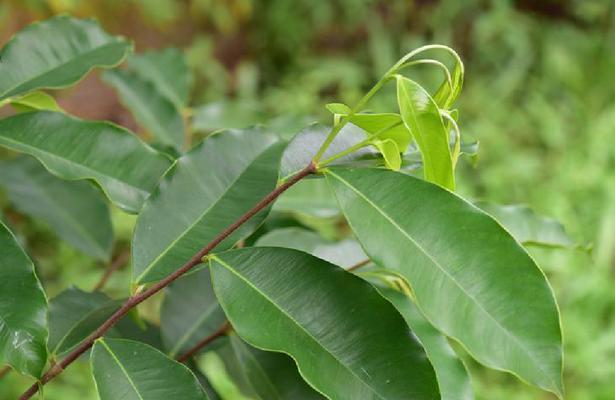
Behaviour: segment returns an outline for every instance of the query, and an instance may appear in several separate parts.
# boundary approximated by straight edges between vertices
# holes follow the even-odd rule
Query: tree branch
[[[60,362],[52,367],[41,377],[40,381],[35,383],[21,395],[20,400],[30,399],[42,386],[52,380],[84,353],[91,348],[96,340],[101,337],[134,307],[147,299],[174,281],[182,275],[197,265],[202,263],[202,258],[208,254],[218,245],[242,225],[274,201],[289,188],[307,176],[316,173],[316,168],[314,164],[309,165],[297,173],[258,202],[254,207],[244,214],[212,240],[212,241],[199,251],[188,261],[184,265],[168,276],[143,292],[137,293],[127,299],[125,303],[77,347],[72,351]]]
[[[125,265],[129,258],[130,254],[129,250],[125,250],[120,253],[108,266],[105,271],[105,272],[93,289],[95,291],[101,290],[106,284],[114,272],[115,272]]]
[[[364,260],[355,264],[347,269],[347,271],[351,272],[356,270],[370,263],[371,260],[369,259],[365,259],[367,260]]]
[[[179,362],[183,363],[189,359],[193,356],[199,351],[206,346],[218,338],[225,335],[230,327],[230,323],[226,320],[215,332],[200,341],[195,345],[184,353],[176,358]]]

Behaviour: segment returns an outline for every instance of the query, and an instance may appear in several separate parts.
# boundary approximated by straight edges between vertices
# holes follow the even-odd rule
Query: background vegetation
[[[615,2],[595,0],[576,1],[418,0],[412,1],[342,0],[331,1],[289,0],[3,0],[0,4],[0,42],[32,21],[60,13],[96,17],[108,31],[134,38],[137,51],[173,46],[185,49],[197,88],[192,94],[193,114],[203,130],[267,123],[292,133],[312,121],[330,122],[322,104],[332,101],[351,103],[405,51],[426,43],[445,43],[459,51],[466,65],[466,84],[458,105],[463,133],[481,141],[477,167],[462,162],[458,188],[467,197],[505,203],[527,202],[535,211],[561,220],[581,249],[532,251],[554,286],[562,314],[565,345],[565,381],[569,399],[615,399],[615,175]],[[46,227],[37,224],[10,207],[0,193],[3,212],[29,244],[51,297],[72,282],[89,291],[96,283],[105,269],[94,260],[84,264],[84,257],[55,238]],[[109,119],[137,130],[136,124],[109,87],[95,75],[59,95],[60,106],[84,118]],[[531,388],[503,373],[487,372],[469,361],[478,399],[550,399],[550,395]],[[70,369],[44,391],[48,400],[95,398],[85,367]],[[126,247],[134,221],[127,215],[115,212],[116,254]],[[14,398],[26,385],[15,373],[0,379],[0,398]],[[110,282],[110,290],[125,293],[123,270]],[[215,375],[217,359],[205,357],[203,363]]]

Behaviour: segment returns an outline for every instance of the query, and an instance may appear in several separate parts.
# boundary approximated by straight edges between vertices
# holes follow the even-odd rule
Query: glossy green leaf
[[[172,101],[179,108],[187,105],[192,83],[192,76],[185,57],[181,50],[173,48],[169,48],[158,51],[151,51],[139,54],[132,55],[127,62],[130,69],[134,71],[141,77],[153,83],[161,94]]]
[[[210,259],[210,267],[216,295],[236,332],[249,343],[261,349],[287,353],[294,358],[303,377],[320,392],[333,399],[435,399],[439,397],[435,374],[421,347],[413,338],[401,316],[368,283],[336,266],[318,258],[296,250],[277,248],[260,248],[256,247],[224,252]]]
[[[407,175],[390,171],[334,168],[327,172],[327,177],[353,230],[369,256],[375,263],[404,277],[411,286],[419,307],[430,321],[441,331],[461,342],[475,358],[489,367],[509,371],[530,382],[558,394],[562,394],[562,342],[558,310],[552,291],[544,275],[529,255],[494,219],[463,199],[437,186]]]
[[[285,354],[260,350],[246,343],[235,334],[231,334],[229,342],[233,352],[233,357],[224,358],[226,364],[233,363],[237,364],[229,370],[239,372],[237,379],[241,379],[247,393],[252,398],[264,400],[275,400],[298,399],[304,400],[315,399],[323,399],[325,398],[309,386],[302,378],[297,369],[296,365],[290,357]]]
[[[47,301],[42,286],[36,276],[33,263],[25,253],[14,236],[4,224],[0,222],[0,364],[7,363],[20,372],[39,378],[47,360],[47,353],[46,342],[48,334],[47,325]]]
[[[144,283],[161,279],[182,265],[204,246],[274,189],[277,182],[279,162],[283,148],[274,137],[255,129],[252,130],[223,132],[209,137],[177,161],[165,176],[158,189],[150,198],[139,215],[133,239],[133,276],[136,283]],[[246,223],[220,245],[218,249],[228,248],[238,240],[252,232],[266,216],[266,210]]]
[[[184,132],[183,119],[175,103],[160,92],[154,83],[146,80],[130,70],[120,69],[106,71],[103,75],[103,80],[115,88],[119,94],[121,101],[133,114],[138,123],[148,131],[160,143],[180,149],[184,143]]]
[[[170,357],[176,357],[196,345],[199,341],[215,332],[222,324],[226,318],[214,294],[209,271],[202,269],[186,275],[182,277],[167,287],[161,308],[160,319],[163,343]]]
[[[16,209],[36,219],[45,223],[64,240],[76,248],[96,259],[107,261],[110,257],[113,241],[113,234],[109,210],[106,202],[101,192],[87,182],[67,181],[57,178],[49,173],[40,163],[30,157],[20,157],[20,158],[0,163],[0,187],[5,188],[9,199]]]
[[[474,398],[470,377],[463,363],[457,356],[445,337],[432,326],[419,311],[408,296],[398,291],[388,288],[379,288],[380,293],[394,305],[404,318],[425,349],[427,355],[435,370],[438,379],[442,400],[470,400]]]
[[[113,202],[127,211],[138,212],[143,202],[157,185],[160,178],[171,163],[166,157],[149,147],[128,131],[110,123],[81,120],[61,113],[46,111],[40,111],[21,114],[0,120],[0,145],[32,155],[38,159],[54,174],[62,178],[71,180],[92,179],[98,183]]]
[[[283,247],[300,250],[345,268],[351,267],[367,259],[367,257],[358,242],[353,239],[346,239],[339,241],[334,241],[326,240],[316,233],[302,228],[291,227],[274,230],[260,237],[254,246],[267,247]]]
[[[272,208],[276,211],[310,215],[319,218],[328,218],[340,215],[340,211],[335,198],[329,187],[323,179],[306,179],[296,184],[290,188],[280,196]]]
[[[101,400],[168,400],[172,399],[193,400],[204,400],[208,398],[194,374],[185,366],[169,358],[154,348],[139,342],[119,339],[98,339],[94,345],[91,358],[93,373],[98,393]]]
[[[499,205],[492,203],[482,201],[474,204],[492,216],[497,220],[521,243],[527,246],[530,245],[552,247],[570,247],[574,246],[574,241],[570,238],[561,224],[554,219],[538,215],[526,205]]]
[[[0,58],[2,62],[2,74],[0,74],[0,100],[42,88],[61,88],[75,83],[95,67],[110,67],[120,63],[133,46],[122,37],[109,35],[93,20],[81,20],[65,16],[58,16],[29,26],[17,33],[0,51]]]
[[[50,95],[41,91],[34,91],[17,98],[11,99],[10,105],[18,112],[26,112],[39,110],[62,111],[54,98]]]
[[[414,81],[400,76],[397,80],[397,92],[400,114],[405,125],[409,129],[421,152],[423,163],[425,179],[454,191],[455,183],[453,166],[449,144],[449,134],[445,127],[436,104],[426,91]]]

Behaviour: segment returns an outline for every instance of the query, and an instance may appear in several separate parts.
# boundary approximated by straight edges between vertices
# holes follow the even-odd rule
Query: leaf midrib
[[[108,346],[105,341],[101,339],[101,340],[97,341],[104,347],[111,357],[117,364],[120,369],[132,387],[139,398],[139,399],[144,400],[144,399],[128,372],[112,350]]]
[[[229,265],[216,256],[212,256],[211,259],[216,261],[228,270],[235,275],[249,287],[270,303],[292,322],[314,342],[334,359],[343,369],[348,371],[367,387],[382,400],[387,400],[376,389],[366,382],[353,370],[345,365],[339,358],[323,345],[308,331],[296,320],[268,296],[248,280],[236,271]]]
[[[549,374],[545,371],[542,365],[529,351],[517,337],[510,332],[488,311],[472,296],[465,290],[461,284],[440,265],[436,259],[432,256],[417,242],[410,236],[386,213],[361,192],[344,179],[329,170],[327,173],[333,176],[347,186],[354,192],[362,198],[377,211],[394,227],[404,236],[411,241],[414,245],[419,250],[432,261],[434,265],[468,297],[480,310],[494,322],[499,329],[503,332],[529,357],[548,380],[552,383],[554,388],[559,387]]]

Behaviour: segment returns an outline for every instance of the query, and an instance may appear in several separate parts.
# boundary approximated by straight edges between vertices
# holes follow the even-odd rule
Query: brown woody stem
[[[226,334],[230,327],[230,323],[226,320],[215,332],[205,338],[201,340],[191,348],[176,358],[177,361],[184,363],[193,356],[199,351],[219,337],[226,335]]]
[[[105,271],[105,272],[93,289],[95,291],[101,290],[107,283],[110,278],[113,274],[115,272],[125,265],[129,258],[130,252],[127,250],[120,253],[108,266]]]
[[[197,265],[202,263],[202,258],[208,254],[218,245],[242,225],[274,201],[289,188],[307,176],[316,173],[316,168],[314,164],[309,165],[290,178],[262,199],[256,205],[230,225],[208,244],[198,252],[180,268],[162,280],[147,289],[128,298],[124,304],[76,348],[72,351],[60,362],[49,369],[42,377],[20,396],[20,400],[30,399],[42,386],[52,380],[84,353],[91,348],[96,340],[101,337],[134,307],[158,292]]]

